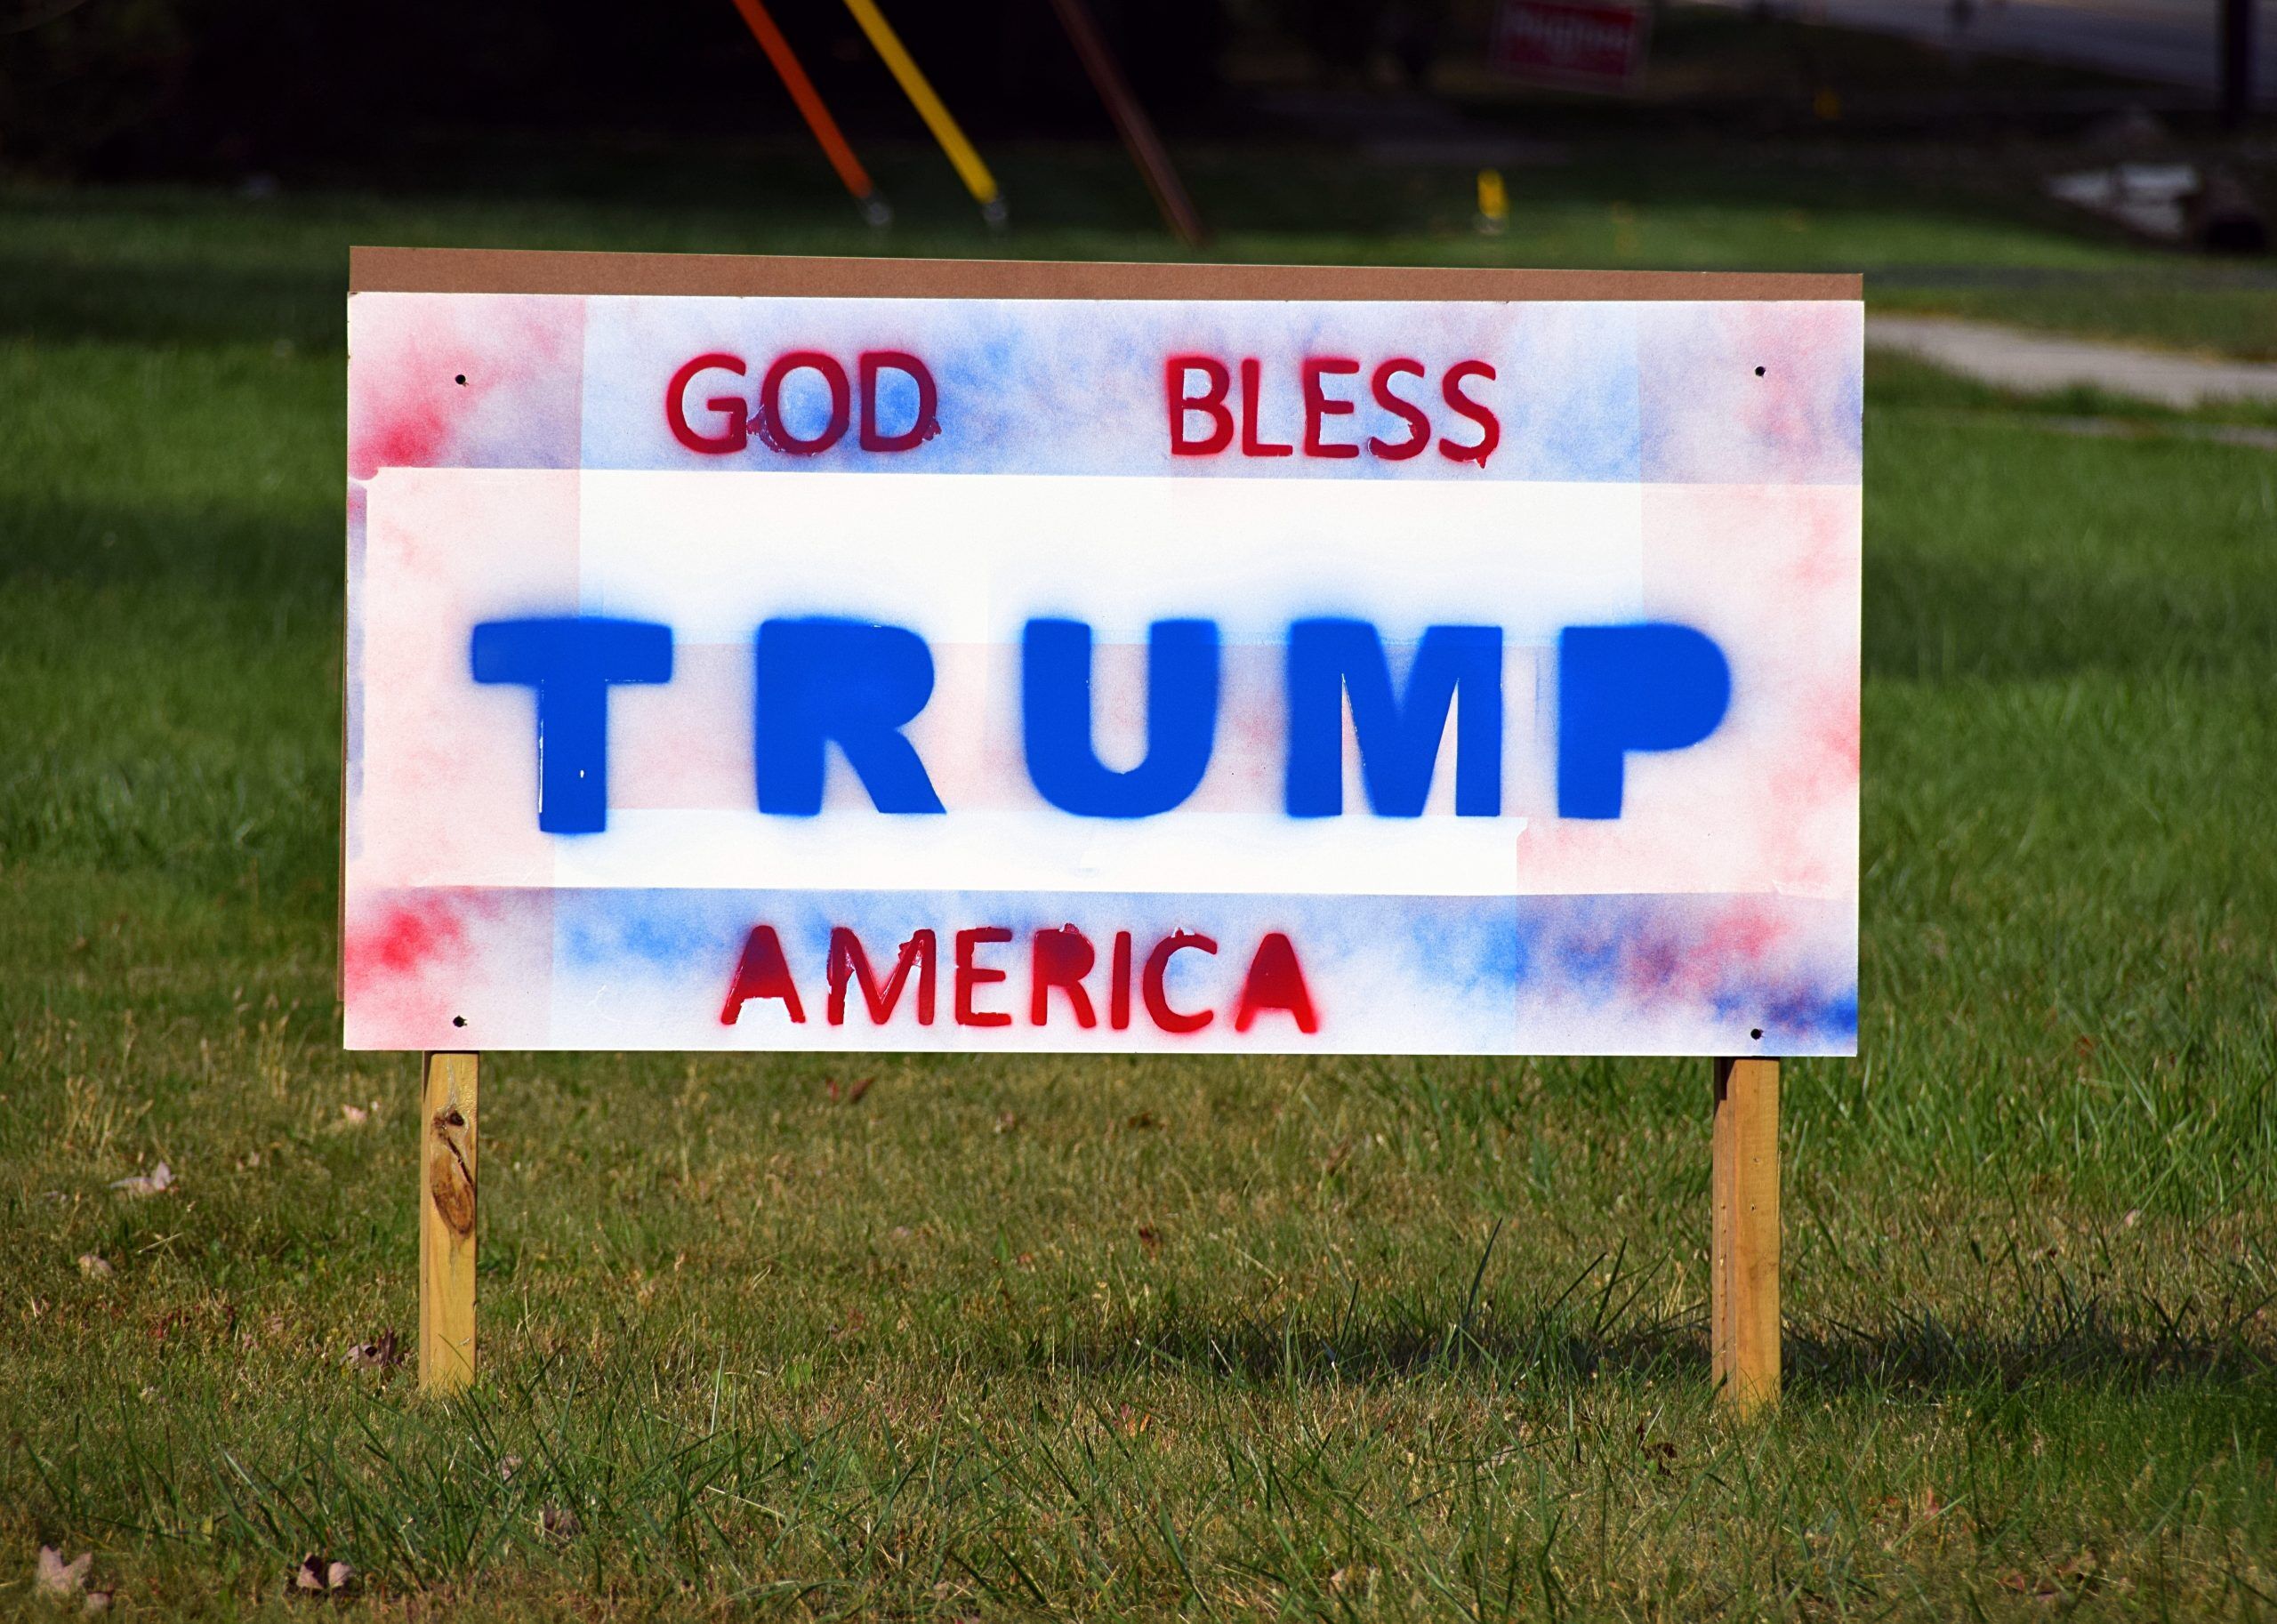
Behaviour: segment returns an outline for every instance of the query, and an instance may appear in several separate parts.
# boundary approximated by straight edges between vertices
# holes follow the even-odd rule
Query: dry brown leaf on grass
[[[352,1566],[344,1561],[326,1558],[318,1554],[312,1553],[305,1556],[293,1575],[292,1588],[295,1593],[318,1596],[338,1596],[348,1590],[354,1581],[356,1573]]]
[[[166,1193],[173,1187],[177,1181],[167,1162],[161,1159],[149,1174],[130,1176],[113,1181],[109,1187],[133,1195],[154,1195]]]
[[[376,1339],[351,1344],[343,1356],[344,1363],[351,1368],[361,1370],[390,1370],[403,1363],[404,1356],[397,1332],[390,1329],[382,1331]]]
[[[2017,1570],[2007,1570],[2000,1574],[1997,1582],[2004,1588],[2039,1602],[2054,1602],[2061,1597],[2061,1588],[2050,1579],[2043,1578],[2035,1581]]]
[[[84,1553],[67,1564],[54,1547],[42,1546],[37,1556],[36,1586],[40,1595],[51,1600],[64,1600],[84,1594],[92,1562],[92,1552]]]
[[[86,1552],[67,1563],[53,1547],[42,1546],[36,1564],[35,1589],[45,1601],[66,1605],[76,1603],[83,1612],[93,1613],[107,1611],[112,1599],[112,1591],[89,1587],[93,1552]]]

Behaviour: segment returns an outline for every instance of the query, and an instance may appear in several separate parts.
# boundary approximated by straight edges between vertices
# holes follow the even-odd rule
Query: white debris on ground
[[[2166,241],[2181,241],[2188,223],[2188,203],[2201,189],[2200,172],[2191,164],[2128,163],[2054,176],[2047,181],[2047,193],[2055,199],[2115,221],[2143,235]]]
[[[148,1195],[163,1194],[173,1188],[177,1182],[168,1164],[162,1159],[149,1174],[131,1176],[112,1181],[110,1187],[131,1194]]]
[[[2277,401],[2277,364],[2213,359],[2080,338],[2031,333],[1992,324],[1934,316],[1873,315],[1866,322],[1867,345],[1913,356],[1951,372],[2000,388],[2024,393],[2046,393],[2082,387],[2183,410],[2220,401]]]

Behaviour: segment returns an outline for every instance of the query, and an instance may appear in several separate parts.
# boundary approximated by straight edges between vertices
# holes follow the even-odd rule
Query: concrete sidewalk
[[[1996,387],[2031,394],[2081,386],[2183,410],[2218,401],[2277,401],[2277,365],[2209,359],[2085,339],[2032,333],[1986,323],[1937,317],[1871,315],[1866,321],[1867,345],[1901,352]]]

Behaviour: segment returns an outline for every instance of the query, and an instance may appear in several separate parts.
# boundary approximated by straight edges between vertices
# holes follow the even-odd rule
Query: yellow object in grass
[[[1507,190],[1503,178],[1496,168],[1479,170],[1476,180],[1477,210],[1477,226],[1483,231],[1492,233],[1500,232],[1507,225],[1509,208]]]

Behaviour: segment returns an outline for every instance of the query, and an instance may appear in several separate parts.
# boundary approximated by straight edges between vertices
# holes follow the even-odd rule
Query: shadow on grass
[[[1709,1381],[1710,1355],[1703,1314],[1695,1313],[1674,1321],[1604,1330],[1557,1314],[1528,1323],[1436,1325],[1402,1316],[1361,1321],[1327,1334],[1257,1320],[1215,1326],[1168,1324],[1056,1353],[1058,1360],[1104,1375],[1159,1370],[1264,1387],[1404,1381],[1438,1374],[1501,1386],[1562,1386],[1604,1379],[1633,1383]],[[2217,1329],[2137,1336],[2118,1331],[2091,1307],[2080,1323],[2009,1330],[1923,1315],[1863,1329],[1821,1323],[1789,1329],[1783,1339],[1786,1385],[1790,1394],[1954,1395],[2010,1392],[2053,1384],[2108,1394],[2200,1387],[2261,1388],[2277,1399],[2277,1350],[2247,1334],[2248,1320]]]
[[[1968,1325],[1945,1326],[1931,1315],[1872,1331],[1815,1328],[1790,1330],[1782,1339],[1789,1389],[1846,1394],[1886,1392],[1930,1395],[2013,1390],[2049,1383],[2125,1392],[2199,1386],[2241,1387],[2266,1381],[2277,1369],[2271,1349],[2249,1342],[2240,1327],[2225,1333],[2134,1339],[2106,1328],[2016,1333]]]
[[[200,610],[245,616],[272,638],[295,627],[328,642],[337,632],[344,555],[342,475],[328,468],[324,486],[268,497],[195,494],[136,503],[0,495],[0,582],[66,583],[89,591],[125,589],[131,604],[160,598],[179,607],[183,593],[197,593]]]
[[[0,274],[15,292],[0,323],[0,335],[54,344],[88,342],[161,347],[176,344],[288,344],[310,352],[345,352],[346,254],[318,270],[264,265],[221,267],[69,260],[20,249],[0,253]]]
[[[2076,567],[2051,569],[2042,561],[1997,557],[1957,557],[1887,542],[1865,552],[1863,669],[1870,679],[1939,683],[1967,679],[1998,682],[2057,680],[2088,672],[2225,674],[2248,671],[2255,651],[2277,644],[2277,594],[2262,589],[2244,570],[2207,567],[2161,571],[2085,545]],[[2245,470],[2254,452],[2228,452]]]

